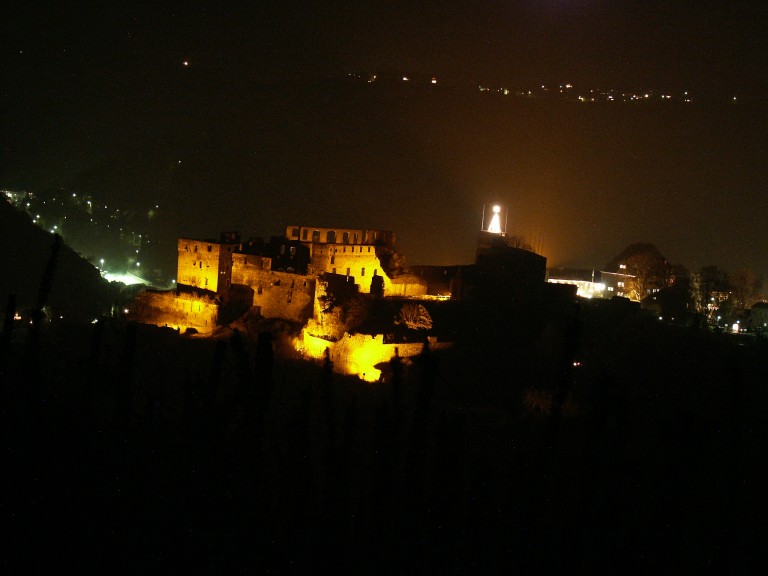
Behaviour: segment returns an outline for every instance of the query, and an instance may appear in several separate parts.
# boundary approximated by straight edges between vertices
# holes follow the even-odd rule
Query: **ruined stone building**
[[[318,278],[328,276],[342,277],[345,283],[354,285],[358,292],[366,294],[378,290],[381,296],[418,296],[426,294],[426,283],[400,269],[402,258],[396,251],[394,232],[380,230],[287,226],[285,236],[272,238],[266,242],[258,238],[242,241],[237,232],[223,233],[218,240],[183,238],[178,239],[177,293],[180,299],[190,300],[190,293],[196,293],[201,303],[222,303],[235,294],[240,298],[252,292],[251,306],[257,308],[263,317],[283,319],[303,324],[311,317]],[[203,316],[203,305],[196,314],[191,306],[187,307],[191,314],[185,319],[177,317],[171,322],[162,322],[165,303],[155,313],[159,320],[151,322],[182,328],[193,328],[201,332],[212,332],[217,319],[211,315]],[[149,309],[159,297],[148,292],[140,303]],[[175,308],[181,311],[185,307],[178,303]]]
[[[223,233],[217,241],[182,238],[178,240],[177,289],[165,292],[147,291],[137,297],[132,315],[138,321],[209,334],[220,324],[226,324],[236,318],[220,318],[221,314],[254,310],[262,317],[285,320],[301,326],[301,335],[295,342],[295,348],[308,357],[320,358],[329,353],[338,371],[354,374],[366,379],[376,379],[380,373],[375,366],[398,354],[404,357],[418,354],[426,338],[433,349],[448,346],[449,342],[440,342],[429,318],[424,324],[429,330],[409,331],[393,325],[398,314],[415,305],[429,317],[428,309],[411,302],[435,303],[442,299],[492,301],[536,292],[545,282],[546,259],[538,254],[509,245],[502,234],[480,233],[476,264],[447,267],[422,266],[411,271],[406,268],[404,258],[397,252],[394,233],[382,230],[286,226],[285,235],[263,240],[256,237],[243,242],[238,232]],[[380,306],[377,321],[349,324],[349,308],[337,303],[356,300],[356,307],[366,308],[376,301],[390,303],[384,314]]]

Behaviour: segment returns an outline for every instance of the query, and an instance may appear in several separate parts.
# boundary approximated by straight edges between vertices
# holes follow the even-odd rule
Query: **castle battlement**
[[[285,237],[294,240],[298,240],[303,243],[317,244],[362,245],[376,245],[394,248],[396,240],[394,232],[382,230],[313,227],[291,225],[286,227]]]

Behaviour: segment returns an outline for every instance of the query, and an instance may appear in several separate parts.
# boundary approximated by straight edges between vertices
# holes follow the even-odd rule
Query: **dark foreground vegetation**
[[[582,305],[580,309],[542,315],[512,310],[482,312],[453,349],[385,366],[386,381],[372,384],[333,374],[330,367],[292,359],[283,336],[263,330],[256,338],[231,330],[214,339],[180,336],[170,330],[105,321],[90,325],[55,324],[37,334],[7,326],[2,347],[3,565],[5,569],[77,573],[90,567],[104,572],[309,573],[577,573],[678,572],[753,573],[762,560],[765,529],[764,467],[768,437],[767,347],[661,323],[637,313]]]

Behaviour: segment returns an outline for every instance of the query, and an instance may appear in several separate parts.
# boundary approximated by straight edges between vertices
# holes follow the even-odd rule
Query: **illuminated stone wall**
[[[138,294],[128,310],[127,319],[147,324],[170,327],[184,332],[188,328],[193,328],[203,335],[212,333],[217,324],[218,316],[218,305],[214,299],[207,296],[190,293],[170,291],[159,292],[153,291],[145,291]]]
[[[383,270],[381,263],[376,253],[375,247],[368,245],[329,244],[321,246],[315,246],[311,259],[311,272],[315,274],[330,273],[354,277],[356,283],[359,287],[360,292],[370,293],[371,278],[377,275],[383,277],[384,283],[385,295],[389,295],[387,290],[391,288],[392,281]]]
[[[391,279],[389,286],[385,286],[385,295],[388,296],[412,297],[419,296],[425,296],[427,293],[427,286],[426,282],[416,275],[412,274],[404,274]]]
[[[378,230],[335,228],[326,228],[299,226],[287,226],[285,236],[290,240],[298,240],[303,243],[316,244],[376,245],[394,247],[395,243],[395,235],[392,231]]]
[[[412,343],[384,344],[383,335],[347,334],[335,343],[310,334],[305,328],[297,347],[301,353],[307,357],[320,360],[324,358],[327,349],[336,372],[355,375],[367,381],[377,381],[382,373],[375,365],[384,362],[389,362],[395,355],[395,348],[400,357],[406,358],[416,356],[422,352],[424,343]],[[438,342],[435,337],[429,337],[430,349],[434,351],[450,347],[452,343],[444,342]]]
[[[261,315],[268,318],[281,318],[303,324],[312,316],[316,282],[314,278],[299,274],[271,270],[271,259],[255,255],[233,254],[232,283],[248,286],[254,290],[253,305],[259,307]]]
[[[225,244],[209,241],[180,238],[178,242],[178,257],[177,284],[198,288],[214,292],[219,292],[227,289],[231,283],[232,256],[237,244]]]

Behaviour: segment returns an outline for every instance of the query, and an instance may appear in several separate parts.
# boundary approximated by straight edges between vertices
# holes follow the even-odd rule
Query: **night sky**
[[[768,98],[768,5],[762,2],[671,2],[604,0],[543,0],[516,2],[282,2],[245,9],[220,3],[17,2],[2,15],[2,105],[0,187],[13,190],[66,189],[93,193],[119,206],[159,204],[166,222],[168,259],[175,258],[175,236],[215,237],[220,230],[240,230],[245,236],[280,234],[288,224],[392,229],[411,264],[471,262],[483,203],[499,202],[509,206],[509,231],[542,243],[550,264],[601,268],[630,242],[654,242],[670,261],[695,269],[711,263],[730,270],[748,267],[768,277]],[[584,104],[521,99],[479,92],[478,84],[522,88],[567,83],[578,89],[689,91],[694,102]],[[350,80],[349,73],[379,75],[376,83]]]

